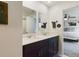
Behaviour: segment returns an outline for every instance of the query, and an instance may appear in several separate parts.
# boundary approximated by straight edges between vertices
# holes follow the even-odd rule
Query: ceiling
[[[47,6],[48,7],[54,6],[55,5],[59,3],[59,1],[41,1],[39,2]]]
[[[62,4],[69,3],[79,3],[78,1],[38,1],[41,3],[50,8],[50,7],[60,4],[64,3]]]

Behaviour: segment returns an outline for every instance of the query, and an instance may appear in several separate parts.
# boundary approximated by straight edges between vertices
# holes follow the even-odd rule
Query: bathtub
[[[74,40],[79,40],[79,33],[77,32],[64,32],[64,38],[66,38]]]

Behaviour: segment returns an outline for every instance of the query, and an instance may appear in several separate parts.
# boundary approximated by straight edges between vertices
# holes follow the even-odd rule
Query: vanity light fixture
[[[60,28],[61,26],[61,24],[57,24],[57,27]]]
[[[44,28],[45,30],[46,26],[47,23],[42,23],[44,24],[40,27],[43,28]]]
[[[52,24],[53,28],[56,28],[56,23],[59,21],[52,21]]]
[[[59,29],[61,26],[62,25],[58,23],[57,25],[57,22],[59,21],[52,21],[52,27],[54,28],[58,27]]]
[[[64,14],[64,20],[69,20],[67,18],[67,14]]]

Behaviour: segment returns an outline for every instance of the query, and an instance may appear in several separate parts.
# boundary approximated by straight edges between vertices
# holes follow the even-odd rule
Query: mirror
[[[47,26],[47,15],[43,14],[39,12],[37,12],[29,8],[23,6],[23,21],[22,19],[23,27],[22,25],[23,29],[23,34],[31,34],[29,35],[37,33],[40,34],[44,34],[48,31],[46,30]]]
[[[35,11],[30,9],[26,7],[23,7],[23,18],[22,23],[23,21],[23,34],[31,33],[35,33],[36,31],[36,12]]]

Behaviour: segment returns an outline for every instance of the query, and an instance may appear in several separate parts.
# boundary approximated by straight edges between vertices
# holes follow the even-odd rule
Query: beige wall
[[[1,25],[0,23],[0,56],[3,57],[15,57],[19,56],[17,57],[22,56],[22,41],[21,28],[22,24],[21,23],[22,18],[21,20],[22,16],[22,10],[21,12],[22,4],[21,2],[15,2],[11,1],[13,2],[8,2],[8,25]]]
[[[61,56],[64,52],[63,38],[63,23],[64,23],[63,20],[63,10],[69,8],[76,6],[78,6],[79,4],[79,2],[62,2],[60,3],[59,3],[49,9],[49,19],[50,19],[48,27],[49,26],[50,27],[49,31],[53,33],[58,33],[60,35],[59,46],[59,54],[61,54]],[[62,26],[59,30],[58,28],[54,29],[52,28],[51,21],[54,21],[57,20],[59,24],[60,23]]]

